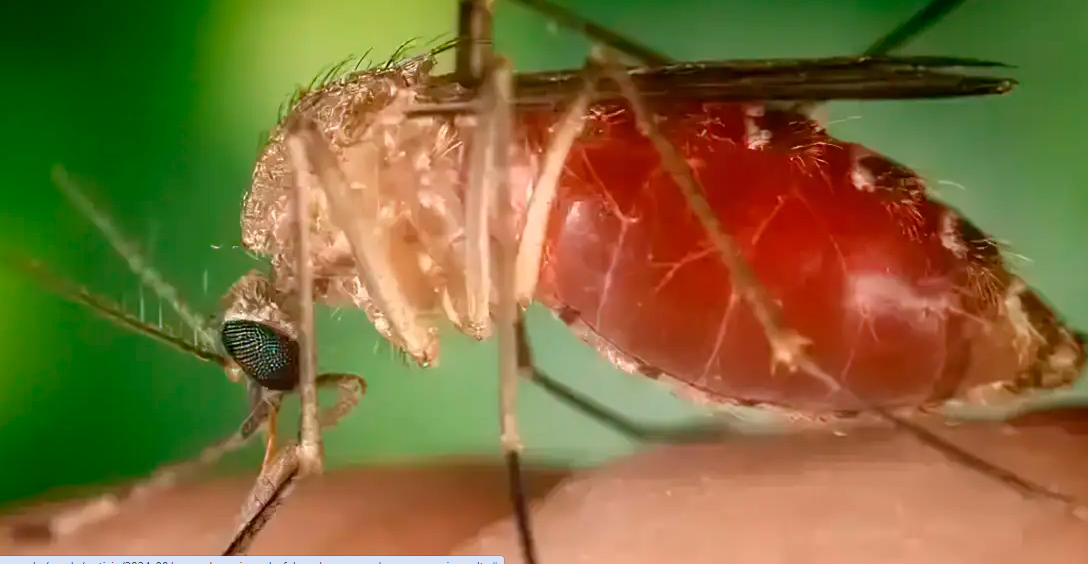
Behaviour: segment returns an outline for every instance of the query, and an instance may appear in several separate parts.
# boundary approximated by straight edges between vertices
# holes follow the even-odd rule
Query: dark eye
[[[245,320],[233,320],[223,323],[221,330],[221,340],[227,352],[249,377],[262,386],[270,390],[287,391],[294,389],[299,379],[299,347],[297,342],[266,325],[257,322]]]

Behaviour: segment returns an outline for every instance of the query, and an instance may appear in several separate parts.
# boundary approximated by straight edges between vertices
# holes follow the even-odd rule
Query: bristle
[[[161,305],[159,311],[159,318],[157,327],[126,311],[122,305],[104,297],[92,293],[88,289],[51,272],[38,262],[15,256],[4,256],[0,262],[9,264],[21,270],[47,289],[70,302],[87,307],[104,318],[127,330],[155,339],[202,360],[224,364],[225,359],[216,352],[216,347],[206,347],[201,343],[188,343],[162,324]]]
[[[127,263],[131,271],[139,277],[141,283],[154,291],[159,297],[170,305],[199,338],[199,343],[204,349],[213,350],[217,348],[215,335],[200,316],[194,313],[182,299],[176,288],[167,282],[163,276],[147,262],[135,246],[127,240],[109,217],[97,209],[78,184],[73,181],[62,166],[56,165],[53,170],[52,176],[54,183],[68,198],[75,208],[95,225],[114,249]]]
[[[456,40],[441,41],[441,35],[426,43],[424,52],[414,52],[419,42],[418,38],[411,39],[400,44],[389,57],[377,63],[370,63],[371,48],[359,57],[351,55],[332,65],[322,68],[313,78],[307,86],[296,88],[286,100],[281,104],[277,114],[277,123],[282,123],[306,97],[337,82],[348,79],[357,74],[391,70],[421,58],[432,58],[456,46]],[[262,135],[259,151],[265,147],[270,137],[268,133]],[[354,65],[349,66],[354,60]]]

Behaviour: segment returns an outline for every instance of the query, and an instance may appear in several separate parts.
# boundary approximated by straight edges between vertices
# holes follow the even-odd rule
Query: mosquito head
[[[264,388],[279,391],[291,391],[297,386],[299,379],[299,349],[295,319],[284,307],[294,302],[276,292],[272,285],[261,273],[254,271],[244,276],[235,284],[224,298],[222,320],[219,331],[224,350],[245,375]]]

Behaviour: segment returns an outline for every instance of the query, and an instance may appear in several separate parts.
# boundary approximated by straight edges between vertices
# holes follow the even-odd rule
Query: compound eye
[[[221,340],[227,352],[249,377],[264,388],[279,391],[290,391],[297,386],[299,379],[299,347],[296,341],[264,324],[247,320],[233,320],[222,323],[221,332]]]

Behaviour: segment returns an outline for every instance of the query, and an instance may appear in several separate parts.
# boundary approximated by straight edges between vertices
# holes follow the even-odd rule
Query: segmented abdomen
[[[624,106],[597,106],[569,157],[550,226],[538,297],[570,321],[576,320],[647,374],[664,373],[687,383],[714,399],[777,404],[808,410],[854,410],[876,405],[911,405],[946,398],[971,385],[1003,381],[1011,387],[1065,383],[1076,376],[1084,362],[1084,346],[1005,266],[994,243],[950,208],[926,196],[924,183],[910,170],[861,146],[830,138],[812,119],[788,110],[752,105],[691,103],[659,108],[660,126],[685,157],[727,233],[733,236],[788,325],[813,341],[809,353],[844,388],[836,393],[806,372],[771,371],[768,340],[674,182]],[[532,147],[542,147],[555,117],[549,113],[523,115]]]

